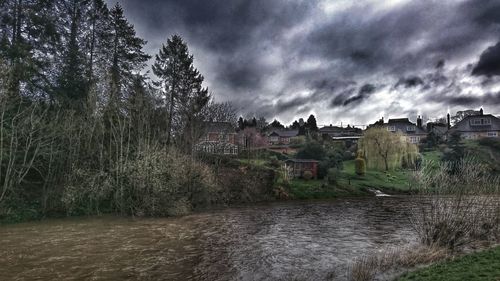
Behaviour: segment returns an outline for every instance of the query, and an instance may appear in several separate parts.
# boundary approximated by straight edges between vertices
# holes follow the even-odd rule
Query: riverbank
[[[406,195],[410,192],[409,181],[412,171],[402,169],[386,172],[371,170],[367,170],[364,176],[355,175],[354,160],[343,161],[343,168],[339,173],[338,177],[334,184],[325,180],[315,179],[311,180],[297,179],[290,180],[288,187],[291,197],[295,199],[321,199],[366,196],[374,196],[374,190],[378,190],[385,194],[394,195]]]
[[[412,272],[406,274],[397,279],[399,281],[408,281],[412,280],[425,281],[441,280],[454,281],[464,280],[487,281],[493,281],[500,280],[500,246],[479,252],[436,263],[425,268]]]

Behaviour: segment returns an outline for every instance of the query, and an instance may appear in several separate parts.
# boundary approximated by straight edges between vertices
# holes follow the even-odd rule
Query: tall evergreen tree
[[[86,80],[84,72],[84,56],[82,50],[81,36],[83,24],[84,24],[82,14],[83,13],[88,1],[75,0],[64,4],[68,18],[69,25],[70,27],[67,36],[67,41],[64,47],[64,58],[58,80],[58,97],[63,105],[82,111],[85,104],[88,90],[87,85],[88,80]]]
[[[314,132],[318,131],[318,128],[315,116],[311,114],[308,118],[306,122],[308,128],[310,132]]]
[[[11,96],[17,97],[21,95],[44,96],[49,89],[51,80],[46,70],[50,62],[51,55],[54,55],[55,44],[58,40],[58,35],[55,28],[54,5],[54,1],[26,0],[4,0],[0,2],[0,56],[7,63],[8,67],[7,93]]]
[[[117,3],[110,11],[111,36],[110,40],[111,60],[110,75],[109,104],[113,105],[119,102],[123,97],[124,91],[132,85],[134,74],[139,71],[145,66],[145,62],[151,57],[142,51],[146,41],[136,36],[135,28],[127,20],[124,16],[122,7]]]
[[[173,135],[182,136],[187,145],[186,149],[188,152],[196,138],[196,130],[200,122],[200,114],[209,101],[210,97],[208,90],[202,86],[204,78],[193,65],[193,56],[189,54],[187,45],[180,36],[176,35],[167,40],[167,44],[162,46],[155,58],[155,62],[153,66],[153,73],[161,80],[156,84],[161,87],[167,97],[168,115],[167,121],[168,127],[166,140],[167,146],[171,144]]]

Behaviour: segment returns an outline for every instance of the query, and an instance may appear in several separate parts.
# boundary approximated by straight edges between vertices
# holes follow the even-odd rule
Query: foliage
[[[291,138],[290,143],[291,146],[294,146],[299,147],[305,144],[306,142],[306,137],[304,136],[296,136],[298,137]]]
[[[304,171],[303,176],[304,179],[306,180],[310,180],[314,177],[313,176],[311,171]]]
[[[453,116],[451,118],[452,123],[455,124],[459,123],[460,121],[469,116],[478,115],[480,114],[480,112],[475,110],[469,109],[467,110],[459,111]]]
[[[495,138],[483,138],[478,140],[478,143],[481,145],[489,147],[498,151],[500,151],[500,140]]]
[[[339,170],[336,168],[330,168],[328,170],[326,178],[327,178],[327,182],[332,185],[336,185],[338,181],[340,174]]]
[[[365,160],[360,156],[362,155],[358,155],[358,157],[354,160],[355,164],[355,171],[356,175],[361,176],[365,175],[366,171],[366,164]]]
[[[323,160],[326,154],[325,150],[321,144],[315,141],[309,141],[297,152],[296,157],[300,159],[306,159]]]
[[[318,130],[318,128],[315,116],[311,114],[308,118],[305,125],[309,132],[317,132]]]
[[[388,171],[400,168],[404,165],[407,167],[414,167],[418,154],[418,148],[416,145],[408,143],[401,134],[395,134],[388,131],[384,128],[370,128],[365,133],[359,144],[362,153],[366,161],[367,167],[369,168]]]
[[[1,32],[0,47],[0,219],[20,220],[62,214],[95,214],[106,212],[140,215],[162,215],[179,213],[211,203],[217,192],[212,169],[192,155],[194,142],[198,140],[203,128],[203,121],[228,121],[234,114],[229,105],[212,103],[207,89],[202,87],[203,77],[193,66],[193,57],[189,54],[187,46],[179,36],[173,36],[160,51],[154,69],[159,78],[160,89],[154,87],[145,76],[140,74],[149,58],[143,49],[146,42],[137,36],[119,3],[110,9],[103,0],[81,1],[49,1],[1,1],[0,26]]]
[[[168,111],[168,116],[167,121],[169,128],[167,132],[166,141],[167,146],[171,144],[172,135],[177,137],[176,144],[178,145],[183,144],[182,150],[187,153],[191,153],[194,144],[201,136],[201,129],[203,118],[203,110],[211,100],[207,88],[203,88],[202,85],[204,78],[193,65],[193,56],[189,54],[187,45],[180,36],[175,35],[167,40],[167,44],[162,46],[158,54],[155,58],[155,62],[153,66],[153,73],[160,79],[156,84],[167,97]]]
[[[271,122],[268,126],[268,127],[276,129],[284,129],[285,127],[285,126],[281,124],[278,120],[274,119],[273,122]]]
[[[485,165],[472,158],[465,158],[457,163],[442,162],[436,169],[435,165],[426,163],[422,169],[415,173],[412,187],[420,196],[421,204],[414,209],[411,217],[415,228],[422,242],[427,245],[435,245],[453,249],[480,239],[486,239],[499,230],[500,202],[496,199],[500,191],[500,179],[489,174]]]

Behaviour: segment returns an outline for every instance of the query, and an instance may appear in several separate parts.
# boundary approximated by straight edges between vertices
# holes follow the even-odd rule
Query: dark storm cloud
[[[480,96],[469,94],[444,93],[441,93],[431,96],[430,100],[437,102],[446,104],[452,106],[458,106],[464,108],[471,108],[483,106],[496,106],[500,105],[500,92],[491,92]]]
[[[360,104],[362,102],[375,92],[376,88],[373,84],[364,84],[355,95],[355,89],[351,88],[347,90],[342,92],[334,98],[332,99],[331,104],[332,107],[354,105]]]
[[[474,68],[472,72],[473,75],[483,75],[487,76],[500,75],[500,42],[495,45],[496,46],[491,46],[481,54],[478,64]]]
[[[402,78],[396,83],[395,87],[403,86],[406,88],[410,88],[418,86],[424,84],[424,82],[420,77],[416,76],[409,76],[411,77]]]
[[[463,14],[469,15],[469,19],[470,18],[476,23],[483,26],[489,26],[493,24],[500,24],[500,2],[497,0],[482,0],[480,1],[467,1],[460,5],[460,13]]]
[[[360,106],[369,107],[351,118],[359,118],[362,122],[380,114],[402,114],[428,103],[437,103],[436,107],[459,106],[477,102],[461,96],[470,88],[478,86],[468,78],[476,61],[475,73],[496,73],[492,63],[496,58],[485,51],[479,59],[480,51],[497,41],[500,33],[500,0],[434,1],[387,1],[363,0],[355,1],[333,0],[214,0],[208,1],[186,0],[145,1],[120,0],[139,34],[149,41],[147,51],[153,54],[168,37],[175,33],[184,37],[195,56],[195,63],[205,77],[210,88],[220,100],[231,100],[243,114],[251,112],[271,118],[294,119],[296,114],[307,114],[312,112],[334,118],[353,114],[344,110]],[[411,92],[415,98],[391,107],[380,95],[392,95],[391,101]],[[480,82],[485,92],[496,92],[497,80],[488,80],[488,85]],[[441,92],[447,98],[437,99],[434,95]],[[372,90],[362,89],[367,85],[378,85]],[[395,85],[392,87],[377,87],[380,85]],[[467,70],[466,64],[470,64],[471,69]]]

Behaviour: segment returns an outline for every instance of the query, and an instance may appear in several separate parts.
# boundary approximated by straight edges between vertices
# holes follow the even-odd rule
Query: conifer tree
[[[0,57],[8,64],[7,83],[6,90],[9,96],[17,97],[21,96],[21,88],[24,95],[30,95],[45,96],[50,87],[51,78],[47,71],[49,64],[49,57],[54,54],[55,47],[58,37],[55,26],[54,14],[54,1],[24,0],[4,0],[0,2]]]
[[[82,11],[87,4],[87,1],[82,1],[74,0],[64,5],[67,10],[69,25],[70,27],[66,45],[64,48],[65,49],[63,62],[58,80],[58,97],[61,103],[67,107],[82,111],[86,101],[87,93],[87,81],[84,75],[84,58],[80,36],[82,32],[83,22]]]
[[[196,139],[196,135],[199,130],[200,123],[203,119],[200,115],[204,107],[208,104],[210,97],[208,90],[202,86],[204,78],[193,65],[193,56],[189,54],[187,45],[180,36],[176,35],[167,40],[167,44],[162,46],[155,58],[155,62],[153,66],[153,73],[160,79],[157,85],[161,87],[167,97],[168,113],[167,121],[168,125],[166,140],[167,146],[171,144],[173,134],[182,138],[188,152]]]
[[[135,28],[127,20],[124,16],[122,7],[117,3],[110,11],[111,34],[110,43],[111,56],[110,79],[109,104],[113,105],[117,103],[123,98],[124,92],[128,87],[132,85],[134,74],[139,71],[145,66],[145,62],[151,57],[144,53],[142,49],[146,41],[136,36]]]

